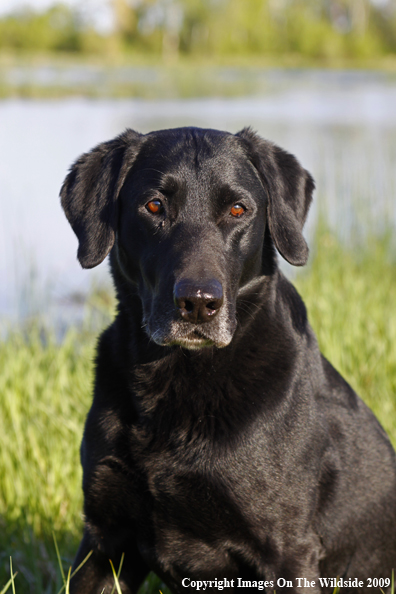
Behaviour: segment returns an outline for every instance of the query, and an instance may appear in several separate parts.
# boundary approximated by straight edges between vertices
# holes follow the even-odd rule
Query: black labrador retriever
[[[71,581],[71,592],[81,594],[110,592],[114,584],[109,559],[117,566],[125,553],[120,580],[123,593],[135,593],[151,569],[176,593],[220,590],[301,593],[333,592],[336,577],[344,592],[388,592],[392,568],[396,566],[396,467],[394,451],[380,424],[351,388],[320,353],[301,298],[278,269],[275,247],[291,265],[305,265],[309,253],[302,232],[314,189],[313,179],[292,155],[246,129],[235,135],[210,129],[184,128],[141,134],[131,130],[79,157],[61,187],[62,206],[79,241],[78,258],[84,269],[98,265],[109,254],[118,300],[117,318],[98,340],[93,404],[87,418],[82,447],[85,531],[73,568],[94,551]]]

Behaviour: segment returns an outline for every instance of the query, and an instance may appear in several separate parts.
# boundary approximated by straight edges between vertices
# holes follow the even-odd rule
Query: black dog
[[[74,565],[75,569],[92,549],[91,557],[71,581],[71,592],[80,594],[110,592],[113,584],[109,557],[116,566],[125,552],[121,581],[124,594],[135,592],[151,569],[175,592],[227,590],[313,593],[334,591],[330,578],[344,578],[343,592],[370,592],[389,591],[391,571],[396,565],[396,457],[386,435],[370,411],[319,351],[300,296],[277,268],[275,247],[290,264],[305,265],[309,251],[301,233],[315,184],[293,156],[246,129],[235,135],[213,130],[182,128],[141,135],[131,130],[83,155],[73,166],[61,190],[63,209],[79,241],[78,257],[83,268],[95,267],[109,254],[118,300],[118,316],[102,335],[98,345],[94,399],[87,420],[81,449],[86,528]]]

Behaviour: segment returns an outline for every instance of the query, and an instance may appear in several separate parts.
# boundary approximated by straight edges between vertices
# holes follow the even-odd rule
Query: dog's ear
[[[79,243],[77,256],[83,268],[92,268],[101,263],[108,254],[114,244],[117,221],[117,199],[128,172],[137,154],[142,135],[132,130],[126,130],[123,134],[110,141],[100,144],[88,153],[82,155],[72,166],[63,184],[61,191],[61,203],[67,218],[78,239]]]
[[[245,128],[236,135],[243,139],[247,144],[249,158],[256,169],[268,195],[268,224],[271,236],[280,254],[291,264],[298,266],[306,264],[309,250],[302,233],[303,226],[305,222],[312,199],[312,194],[315,186],[313,178],[299,163],[295,157],[273,144],[261,138],[249,128]]]

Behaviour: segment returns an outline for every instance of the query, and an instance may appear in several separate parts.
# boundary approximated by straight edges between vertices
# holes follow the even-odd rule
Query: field
[[[0,594],[10,578],[9,560],[12,555],[16,593],[52,594],[60,591],[63,584],[53,537],[55,533],[66,575],[78,545],[82,526],[81,472],[79,462],[79,448],[85,416],[90,404],[92,380],[92,364],[96,338],[90,320],[93,312],[99,309],[104,319],[111,319],[113,304],[107,297],[98,293],[88,302],[86,321],[82,328],[70,328],[61,341],[37,322],[21,329],[8,329],[0,346],[0,430],[2,445],[0,453]],[[366,240],[347,248],[325,230],[318,234],[311,256],[311,264],[296,277],[295,282],[308,307],[310,321],[317,334],[322,351],[374,411],[396,445],[396,262],[392,257],[390,238]],[[146,592],[158,592],[160,584],[154,577],[143,586]],[[12,592],[12,583],[3,592]]]

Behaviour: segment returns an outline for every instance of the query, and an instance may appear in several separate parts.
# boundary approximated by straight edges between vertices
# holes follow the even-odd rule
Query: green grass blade
[[[117,579],[118,581],[120,578],[122,566],[124,562],[125,553],[122,553],[119,568],[118,566]],[[114,594],[116,586],[115,582],[112,590],[110,594]]]
[[[122,553],[122,554],[119,567],[117,574],[117,579],[119,580],[123,563],[124,561],[125,553]],[[113,594],[115,593],[116,583],[115,583],[112,589],[111,594]]]
[[[111,560],[109,560],[111,567],[115,583],[115,585],[117,590],[117,594],[122,594],[122,593],[118,578],[114,568],[114,566]]]
[[[19,572],[15,572],[11,577],[7,583],[6,583],[5,587],[1,590],[0,594],[5,594],[8,590],[10,586],[13,582],[13,581],[18,573]]]
[[[58,546],[55,534],[56,533],[52,532],[53,538],[57,556],[59,566],[62,578],[63,584],[65,584],[66,580],[62,564]]]
[[[15,594],[15,585],[13,572],[12,563],[12,557],[10,557],[10,565],[11,581],[13,594]]]
[[[391,587],[391,594],[395,594],[394,589],[394,569],[392,569]],[[383,590],[381,589],[380,588],[381,593],[384,594],[385,594]]]
[[[93,550],[91,550],[77,568],[71,573],[70,578],[71,580],[83,566],[88,560],[92,554],[93,552]],[[61,593],[65,590],[66,584],[65,582],[64,584],[60,590],[59,590],[58,594],[63,594]],[[69,569],[69,575],[71,571],[71,566]]]
[[[66,594],[70,594],[70,590],[69,585],[70,587],[71,572],[71,568],[70,566],[68,573],[66,584]]]
[[[91,550],[80,564],[74,571],[71,575],[71,578],[73,578],[76,574],[83,566],[88,560],[93,553],[93,550]]]

